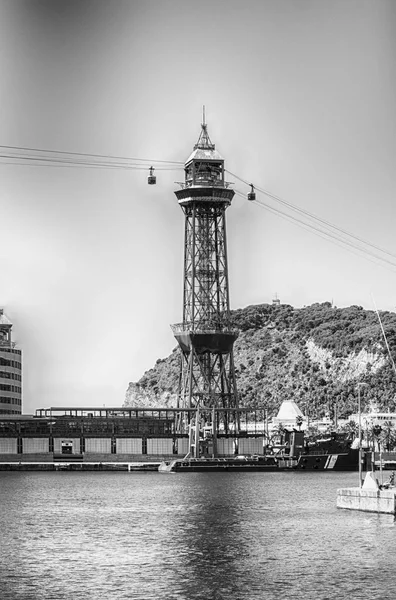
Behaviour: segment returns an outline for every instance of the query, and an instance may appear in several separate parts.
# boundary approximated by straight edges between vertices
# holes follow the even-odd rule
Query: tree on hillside
[[[268,304],[262,304],[232,311],[233,323],[240,333],[234,347],[237,385],[241,407],[262,410],[266,408],[270,417],[276,413],[283,400],[290,399],[296,400],[301,409],[312,419],[319,418],[336,404],[338,419],[345,418],[357,411],[356,381],[364,381],[367,385],[361,389],[362,411],[368,402],[375,401],[382,410],[395,411],[396,387],[396,376],[382,338],[377,316],[374,311],[367,311],[358,306],[339,309],[326,302],[298,309],[288,305],[275,306]],[[163,406],[168,399],[167,394],[178,394],[180,375],[180,353],[175,349],[167,358],[158,360],[154,367],[146,372],[136,384],[131,383],[126,394],[126,406],[141,399],[142,405]],[[381,317],[391,352],[396,361],[396,313],[381,312]],[[356,357],[362,349],[374,355],[363,360],[360,371],[356,371]],[[315,347],[311,352],[308,342],[314,342]],[[389,446],[393,442],[391,438],[383,443]]]

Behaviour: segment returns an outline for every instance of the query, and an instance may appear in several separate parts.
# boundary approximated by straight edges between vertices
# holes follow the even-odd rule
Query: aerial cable
[[[27,156],[12,154],[0,154],[0,158],[6,160],[1,162],[4,164],[16,164],[23,165],[27,162],[39,163],[40,166],[60,166],[83,167],[108,168],[116,168],[136,170],[147,170],[148,167],[142,164],[135,164],[103,162],[92,162],[62,158],[53,158],[34,156]],[[179,170],[181,167],[159,166],[156,170]],[[25,161],[25,163],[10,163],[7,159],[22,161]]]
[[[294,210],[299,213],[306,215],[314,221],[321,223],[328,228],[333,229],[343,234],[377,250],[392,257],[396,259],[396,255],[395,255],[384,249],[376,245],[371,243],[356,235],[335,225],[330,222],[315,215],[304,209],[301,209],[292,204],[287,202],[276,196],[256,186],[256,189],[262,193],[275,200],[278,201]]]
[[[142,165],[125,165],[106,163],[96,163],[55,160],[47,159],[16,156],[8,156],[0,155],[0,158],[5,159],[5,160],[0,161],[0,164],[6,165],[11,164],[17,164],[20,166],[39,166],[62,167],[68,167],[75,168],[73,167],[92,168],[103,168],[131,170],[147,170],[147,167]],[[10,162],[6,159],[10,159],[14,162]],[[21,162],[15,162],[17,161],[23,161]]]
[[[0,154],[0,158],[27,161],[32,161],[57,164],[61,164],[61,163],[73,165],[91,165],[100,167],[105,166],[110,166],[122,168],[132,168],[147,169],[146,165],[139,163],[128,163],[96,161],[79,160],[63,157],[55,158],[51,158],[43,156],[29,156],[18,154]],[[179,167],[167,167],[163,166],[158,168],[174,170],[181,168]]]
[[[4,150],[20,150],[26,152],[54,154],[59,156],[52,159],[47,156],[27,156],[23,154],[0,154],[0,159],[11,159],[26,162],[22,163],[0,161],[0,164],[12,164],[23,165],[29,162],[41,166],[58,166],[101,168],[118,168],[128,170],[145,170],[149,167],[140,163],[159,164],[164,165],[155,168],[159,170],[177,170],[185,164],[180,161],[170,161],[139,158],[125,157],[77,152],[70,152],[55,150],[47,150],[38,148],[0,145]],[[327,228],[330,231],[324,231],[306,223],[294,218],[295,222],[321,233],[329,239],[335,239],[358,250],[362,253],[369,253],[365,249],[340,236],[336,237],[332,232],[337,232],[385,254],[396,260],[396,255],[349,232],[281,198],[247,181],[235,174],[227,170],[230,175],[252,188],[252,193],[256,190],[279,203],[296,212]],[[254,200],[257,204],[262,205],[273,212],[293,221],[292,217],[265,204],[260,200]],[[392,262],[370,252],[371,256],[389,264],[395,266]],[[90,158],[90,162],[86,160],[72,160],[71,156]],[[139,161],[139,164],[129,164],[115,161]],[[96,159],[108,159],[107,162],[93,160]],[[178,167],[171,167],[166,165],[178,165]]]
[[[350,241],[343,237],[335,235],[328,231],[321,229],[285,213],[261,202],[257,201],[256,204],[278,215],[286,218],[291,222],[295,223],[327,240],[332,241],[338,245],[343,247],[346,249],[353,249],[351,252],[357,255],[362,256],[375,264],[379,264],[383,266],[387,265],[396,268],[396,264],[390,260],[380,256]],[[381,262],[376,262],[368,258],[369,256]],[[353,250],[358,251],[354,253]]]
[[[93,158],[104,158],[114,160],[137,161],[152,163],[160,163],[173,164],[177,165],[184,166],[184,163],[180,161],[175,161],[159,160],[142,158],[119,156],[106,155],[98,154],[93,154],[78,152],[71,152],[49,149],[51,150],[45,149],[28,147],[24,147],[5,145],[0,145],[0,148],[5,149],[38,152],[54,154],[58,154],[78,156]]]
[[[375,254],[371,253],[365,249],[339,236],[338,237],[331,233],[318,228],[295,217],[262,202],[256,201],[255,203],[262,208],[267,210],[280,217],[285,219],[322,238],[335,244],[336,245],[345,249],[359,257],[368,260],[374,264],[384,267],[393,272],[396,270],[396,265],[390,261]],[[236,193],[243,198],[247,196],[236,189]],[[389,267],[394,267],[393,269]]]
[[[396,265],[390,262],[369,253],[362,248],[355,246],[351,246],[346,245],[344,240],[329,236],[327,233],[318,229],[316,230],[308,224],[297,220],[284,213],[276,210],[269,206],[259,205],[263,208],[282,218],[284,218],[290,222],[323,239],[334,244],[343,249],[360,258],[363,258],[377,266],[380,266],[394,273],[396,272]]]
[[[107,164],[100,165],[84,163],[58,163],[56,162],[48,164],[49,163],[31,162],[16,162],[21,159],[7,161],[1,159],[0,165],[9,165],[29,167],[61,168],[72,168],[83,169],[87,168],[98,169],[111,169],[136,170],[147,171],[147,167],[140,166],[140,167],[107,165]]]
[[[300,208],[289,202],[254,184],[254,189],[295,211],[311,218],[312,220],[317,221],[329,228],[336,230],[354,239],[383,253],[388,255],[396,260],[396,256],[388,251],[357,236],[323,219],[304,209]],[[227,170],[227,173],[249,186],[253,185],[237,175]]]
[[[255,203],[262,206],[267,208],[278,214],[288,216],[289,220],[293,220],[294,222],[302,224],[309,228],[319,232],[330,238],[335,239],[339,241],[357,249],[361,249],[363,252],[372,253],[365,249],[360,247],[355,243],[351,241],[339,234],[335,233],[330,229],[322,229],[314,224],[307,222],[305,222],[298,218],[288,214],[267,204],[261,200],[256,200]],[[388,262],[391,262],[386,259],[382,259],[382,257],[377,257],[381,260],[385,260]]]
[[[74,166],[95,166],[99,167],[104,166],[109,166],[114,167],[146,169],[147,167],[143,165],[138,164],[138,165],[119,163],[92,162],[84,161],[78,161],[71,159],[66,159],[62,158],[54,159],[46,157],[37,157],[18,155],[4,154],[0,154],[0,158],[18,160],[25,161],[40,162],[56,164],[64,164]]]

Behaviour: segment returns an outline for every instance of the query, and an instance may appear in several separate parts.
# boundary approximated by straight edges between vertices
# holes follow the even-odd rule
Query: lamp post
[[[361,386],[367,385],[364,383],[359,383],[357,384],[358,392],[358,427],[359,449],[359,488],[363,487],[362,486],[362,453],[361,432],[361,401],[360,390]]]

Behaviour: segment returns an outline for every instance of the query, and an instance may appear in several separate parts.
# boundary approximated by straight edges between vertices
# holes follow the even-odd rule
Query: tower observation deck
[[[171,326],[181,350],[181,371],[179,397],[180,407],[195,408],[200,412],[210,413],[211,409],[224,409],[226,429],[230,420],[234,420],[232,413],[238,408],[238,404],[233,355],[233,345],[239,333],[230,324],[230,309],[225,211],[230,206],[234,193],[224,178],[224,161],[211,142],[205,121],[203,121],[199,138],[185,164],[185,181],[180,183],[181,189],[175,192],[179,204],[185,215],[183,316],[182,323]]]

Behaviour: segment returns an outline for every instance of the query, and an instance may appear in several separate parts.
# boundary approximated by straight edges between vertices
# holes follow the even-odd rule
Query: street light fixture
[[[363,487],[362,486],[362,450],[361,429],[361,402],[360,389],[363,385],[364,386],[368,384],[362,382],[358,382],[357,384],[358,394],[358,427],[359,449],[359,488]]]

